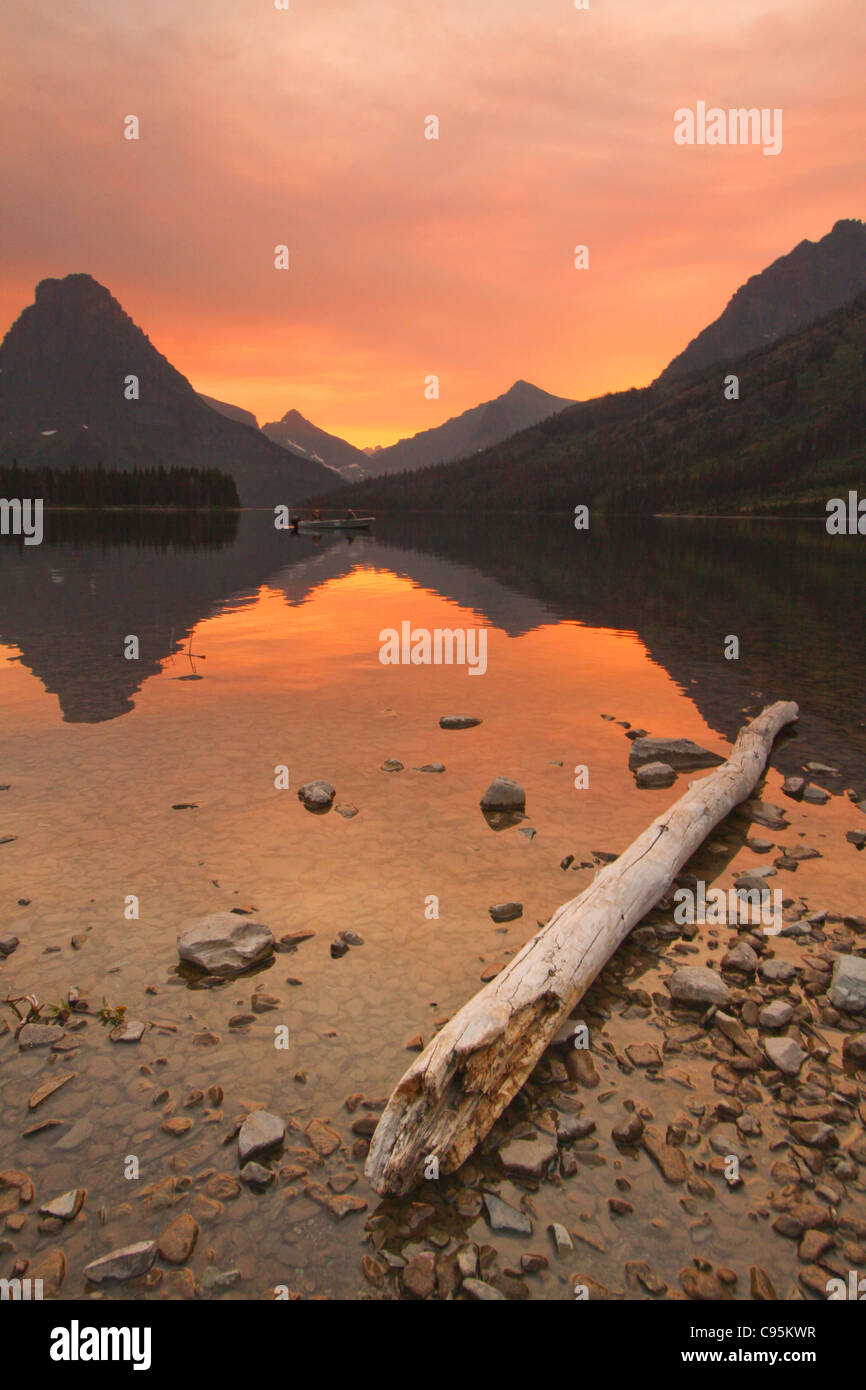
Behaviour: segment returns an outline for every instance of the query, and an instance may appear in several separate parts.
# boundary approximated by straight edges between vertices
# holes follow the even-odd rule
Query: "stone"
[[[661,1065],[661,1058],[657,1048],[653,1045],[648,1043],[627,1044],[625,1052],[632,1065],[639,1068],[648,1067],[657,1067]]]
[[[388,773],[398,772],[404,770],[404,765],[398,759],[386,759],[380,767],[380,771]]]
[[[539,1177],[545,1173],[549,1164],[556,1156],[558,1149],[555,1137],[538,1131],[535,1138],[521,1138],[508,1141],[499,1149],[499,1156],[506,1171],[526,1175]]]
[[[193,1120],[187,1117],[173,1117],[164,1121],[161,1128],[163,1132],[173,1137],[178,1137],[188,1132],[192,1128]]]
[[[759,972],[762,978],[770,982],[788,983],[796,977],[797,969],[790,961],[777,959],[763,960],[759,968]]]
[[[772,1064],[785,1075],[796,1076],[807,1056],[794,1039],[787,1036],[766,1038],[763,1042],[764,1051]]]
[[[71,1189],[58,1197],[41,1206],[39,1210],[42,1215],[56,1218],[65,1222],[72,1221],[81,1209],[84,1203],[87,1191],[83,1189]]]
[[[680,1184],[685,1182],[688,1176],[688,1164],[685,1156],[681,1150],[666,1142],[656,1130],[647,1126],[641,1139],[643,1147],[659,1168],[666,1181],[672,1184]]]
[[[240,1180],[244,1185],[259,1188],[265,1188],[275,1181],[275,1175],[273,1171],[254,1161],[250,1161],[241,1169]]]
[[[831,986],[828,992],[828,998],[834,1007],[846,1013],[859,1013],[866,1009],[866,958],[852,955],[839,956],[834,965]]]
[[[595,1121],[577,1114],[561,1114],[556,1116],[556,1136],[559,1144],[571,1143],[586,1138],[595,1131],[596,1127]]]
[[[205,1184],[204,1191],[208,1197],[221,1202],[235,1199],[240,1195],[241,1187],[237,1180],[229,1174],[219,1172],[212,1175]]]
[[[480,803],[482,810],[490,812],[507,812],[523,811],[525,807],[525,792],[521,785],[512,779],[504,776],[498,776],[489,786],[483,795]]]
[[[249,917],[237,915],[231,912],[220,912],[204,918],[178,935],[178,948],[181,959],[194,965],[208,973],[233,976],[241,973],[270,958],[274,951],[274,936],[268,927]]]
[[[358,808],[351,803],[345,802],[341,802],[336,805],[335,810],[336,814],[347,820],[354,818],[358,813]]]
[[[75,1072],[67,1072],[50,1078],[41,1084],[28,1100],[28,1109],[33,1110],[77,1075]]]
[[[436,762],[422,765],[413,769],[425,773],[444,773],[446,769],[444,764]]]
[[[464,1280],[461,1287],[468,1297],[476,1301],[507,1301],[505,1295],[486,1281],[471,1277]]]
[[[612,1137],[617,1144],[635,1145],[639,1144],[644,1132],[644,1122],[638,1114],[632,1114],[628,1119],[614,1126],[612,1130]]]
[[[117,1043],[138,1043],[143,1037],[147,1024],[139,1020],[128,1019],[112,1029],[109,1035],[111,1041]]]
[[[300,786],[297,795],[307,810],[321,812],[329,810],[335,798],[335,788],[329,783],[321,779],[317,779]]]
[[[764,827],[775,831],[787,828],[789,824],[785,813],[782,809],[761,800],[748,800],[735,812],[738,816],[747,818]]]
[[[668,763],[660,761],[646,763],[636,768],[635,778],[637,787],[641,789],[669,788],[676,780],[677,773],[673,767]]]
[[[65,1031],[61,1026],[35,1023],[29,1023],[24,1026],[18,1035],[18,1043],[19,1051],[25,1052],[46,1046],[51,1046],[55,1043],[61,1041],[66,1037]]]
[[[554,1242],[558,1254],[562,1255],[563,1253],[572,1252],[574,1248],[572,1237],[569,1232],[562,1224],[554,1222],[548,1226],[548,1230]]]
[[[846,1062],[852,1063],[859,1068],[866,1064],[866,1031],[857,1034],[846,1036],[843,1045],[843,1057]]]
[[[806,788],[803,794],[803,801],[809,804],[818,805],[822,805],[830,800],[830,794],[823,789],[809,784]]]
[[[65,1255],[59,1250],[53,1250],[45,1253],[35,1264],[30,1266],[28,1270],[28,1277],[34,1282],[38,1280],[42,1282],[43,1290],[43,1297],[58,1296],[61,1290],[66,1276],[67,1267]]]
[[[29,1175],[21,1170],[8,1169],[0,1172],[0,1192],[11,1191],[15,1193],[15,1201],[14,1206],[10,1206],[10,1210],[16,1209],[19,1201],[26,1206],[35,1198],[35,1187]]]
[[[330,943],[330,954],[331,958],[336,959],[343,957],[348,953],[349,948],[348,943],[338,938]]]
[[[0,956],[6,957],[12,954],[16,950],[20,943],[19,938],[12,934],[7,934],[0,937]]]
[[[484,1201],[490,1226],[495,1231],[503,1231],[518,1234],[531,1235],[533,1230],[532,1222],[526,1214],[514,1208],[492,1193],[484,1191]]]
[[[793,799],[801,799],[807,784],[806,779],[800,776],[790,776],[785,778],[781,788],[783,794]]]
[[[251,1112],[244,1122],[238,1135],[238,1151],[241,1164],[254,1157],[272,1150],[282,1142],[285,1134],[285,1124],[281,1118],[262,1110]]]
[[[759,1266],[751,1266],[750,1271],[750,1287],[751,1297],[758,1301],[777,1301],[777,1295],[774,1287],[766,1272]]]
[[[793,1016],[793,1007],[788,1001],[777,999],[766,1005],[761,1010],[758,1017],[759,1024],[762,1028],[775,1030],[787,1026]]]
[[[667,982],[672,997],[680,1002],[691,1004],[727,1006],[731,997],[731,991],[718,974],[705,966],[688,966],[677,969]]]
[[[745,942],[738,942],[722,959],[721,964],[723,969],[749,976],[754,975],[759,963],[757,953]]]
[[[629,755],[629,767],[632,771],[639,767],[657,762],[666,764],[676,771],[686,771],[717,766],[726,761],[723,757],[708,750],[688,739],[669,739],[658,737],[645,737],[632,741]]]
[[[156,1241],[159,1254],[166,1262],[178,1265],[186,1263],[194,1250],[199,1234],[199,1226],[189,1213],[182,1213],[173,1220]]]
[[[845,837],[846,841],[854,845],[858,850],[862,850],[866,844],[866,832],[857,830],[852,830],[847,832]]]
[[[461,715],[440,716],[439,727],[445,730],[459,730],[466,729],[480,725],[482,721],[481,719],[473,716]]]
[[[304,1132],[313,1149],[322,1157],[327,1157],[339,1148],[341,1142],[339,1134],[318,1119],[313,1119],[307,1126]]]
[[[84,1269],[85,1278],[93,1283],[122,1282],[146,1273],[150,1268],[156,1256],[157,1248],[156,1242],[145,1240],[116,1250],[86,1265]]]
[[[489,913],[493,921],[497,923],[502,923],[511,921],[522,917],[523,911],[523,907],[521,903],[517,902],[507,902],[496,905],[489,906]]]

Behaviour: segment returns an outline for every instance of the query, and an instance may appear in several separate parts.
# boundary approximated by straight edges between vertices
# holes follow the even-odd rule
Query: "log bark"
[[[696,783],[629,846],[616,861],[601,869],[585,892],[561,906],[522,950],[444,1026],[408,1069],[391,1096],[374,1133],[365,1171],[374,1189],[381,1194],[407,1192],[423,1174],[425,1162],[434,1155],[443,1174],[460,1167],[524,1083],[558,1029],[629,932],[667,892],[678,872],[717,824],[752,792],[764,769],[775,737],[783,726],[799,718],[797,704],[777,702],[741,730],[727,762]]]

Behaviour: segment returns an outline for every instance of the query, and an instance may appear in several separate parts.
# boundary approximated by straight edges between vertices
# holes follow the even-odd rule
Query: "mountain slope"
[[[161,466],[216,468],[235,477],[242,504],[262,506],[293,503],[333,485],[333,475],[316,463],[288,453],[249,427],[218,413],[200,400],[190,383],[159,353],[104,286],[85,273],[44,280],[37,286],[34,304],[24,310],[0,344],[0,460],[55,468],[103,465],[120,469]],[[137,377],[139,399],[127,399],[127,379]]]
[[[465,457],[502,440],[572,405],[571,400],[554,396],[520,379],[501,396],[472,408],[438,426],[366,455],[366,470],[375,477]]]
[[[390,478],[375,479],[333,495],[333,504],[385,510],[572,512],[578,504],[629,512],[806,512],[823,515],[825,501],[863,483],[863,449],[866,442],[866,292],[824,320],[739,360],[740,400],[725,400],[725,369],[713,366],[685,383],[667,381],[581,403],[472,458]]]
[[[338,472],[348,481],[356,481],[367,477],[370,471],[367,454],[346,441],[323,430],[311,423],[296,410],[292,409],[285,414],[280,421],[267,423],[262,426],[262,432],[273,441],[283,447],[293,449],[313,459]]]
[[[866,226],[856,219],[839,220],[830,232],[816,243],[806,240],[739,287],[720,317],[703,330],[662,372],[658,381],[677,380],[717,362],[730,360],[774,341],[825,316],[866,289]]]
[[[259,428],[256,416],[252,413],[241,408],[209,396],[198,391],[198,398],[212,409],[228,418],[249,426],[257,430]]]

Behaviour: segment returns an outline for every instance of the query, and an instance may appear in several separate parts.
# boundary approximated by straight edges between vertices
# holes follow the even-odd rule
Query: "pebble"
[[[306,809],[319,812],[329,810],[335,798],[335,788],[329,783],[321,779],[317,779],[300,786],[297,794]]]
[[[492,1193],[484,1192],[483,1198],[487,1213],[489,1224],[494,1231],[503,1231],[518,1234],[532,1235],[533,1227],[530,1218],[523,1212],[517,1210]]]
[[[167,1262],[178,1265],[186,1263],[192,1253],[199,1235],[199,1226],[189,1213],[182,1213],[173,1220],[160,1236],[156,1243],[159,1254]]]
[[[244,1122],[238,1135],[238,1152],[241,1165],[249,1159],[273,1149],[282,1142],[285,1134],[285,1125],[282,1119],[266,1111],[260,1110],[251,1113]]]
[[[118,1249],[86,1265],[83,1272],[86,1279],[96,1284],[112,1281],[122,1282],[145,1273],[151,1268],[157,1252],[157,1244],[153,1241],[142,1241],[137,1243]]]
[[[483,722],[479,717],[463,715],[440,716],[439,725],[441,729],[448,730],[460,730],[478,726]]]
[[[516,902],[508,902],[490,906],[488,910],[493,921],[497,923],[503,923],[518,919],[523,916],[523,907],[522,903]]]
[[[81,1209],[86,1197],[86,1189],[71,1189],[58,1197],[41,1206],[39,1210],[42,1215],[49,1217],[53,1217],[65,1222],[72,1221]]]
[[[692,1004],[713,1004],[724,1007],[730,1002],[731,991],[719,975],[705,966],[688,966],[677,969],[667,982],[668,988],[673,998],[681,1002]]]
[[[512,779],[504,776],[498,776],[489,786],[483,795],[480,803],[482,810],[494,812],[499,811],[523,811],[525,807],[526,796],[523,787]]]

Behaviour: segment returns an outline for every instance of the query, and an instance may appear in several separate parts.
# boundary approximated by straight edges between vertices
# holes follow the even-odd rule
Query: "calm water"
[[[27,1169],[43,1202],[75,1185],[89,1189],[83,1214],[61,1231],[40,1231],[34,1214],[11,1241],[30,1260],[59,1245],[67,1254],[67,1296],[83,1294],[82,1264],[109,1249],[159,1233],[167,1218],[141,1190],[171,1174],[182,1182],[177,1210],[192,1209],[203,1229],[191,1269],[238,1268],[243,1280],[227,1297],[264,1297],[279,1282],[305,1293],[369,1293],[358,1270],[367,1219],[379,1206],[362,1175],[351,1189],[369,1209],[338,1224],[303,1193],[305,1176],[210,1208],[200,1197],[214,1169],[237,1176],[236,1150],[222,1141],[251,1104],[293,1118],[298,1148],[311,1117],[331,1122],[346,1144],[341,1164],[359,1174],[346,1096],[384,1100],[411,1059],[405,1042],[430,1035],[561,903],[592,881],[595,850],[618,852],[682,789],[639,793],[627,766],[629,743],[615,719],[724,751],[745,718],[773,698],[797,699],[803,715],[797,733],[778,742],[763,794],[778,804],[781,778],[814,758],[840,771],[812,779],[834,794],[826,807],[786,804],[794,829],[772,838],[807,836],[824,857],[800,865],[793,896],[841,914],[863,912],[863,863],[844,833],[866,823],[842,791],[866,792],[864,570],[858,538],[828,538],[819,524],[623,520],[579,534],[559,517],[526,529],[509,520],[486,531],[439,517],[377,524],[373,535],[316,539],[275,532],[261,513],[200,525],[155,519],[55,518],[41,548],[0,541],[0,785],[0,896],[0,927],[22,943],[0,968],[0,990],[58,1000],[72,985],[153,1025],[137,1046],[117,1046],[91,1021],[75,1054],[17,1053],[11,1037],[0,1038],[0,1166]],[[626,949],[598,985],[601,1087],[584,1097],[599,1128],[576,1179],[537,1192],[534,1239],[490,1234],[481,1216],[463,1221],[470,1239],[551,1253],[545,1221],[582,1224],[588,1237],[571,1260],[534,1279],[533,1296],[570,1297],[566,1276],[578,1268],[619,1289],[626,1259],[647,1259],[669,1284],[697,1251],[740,1272],[739,1296],[748,1296],[748,1264],[759,1260],[785,1290],[797,1275],[796,1244],[778,1239],[755,1212],[774,1187],[768,1145],[745,1193],[719,1193],[707,1224],[644,1158],[623,1159],[607,1137],[626,1096],[651,1107],[662,1130],[697,1096],[712,1105],[711,1055],[688,1058],[689,1086],[623,1070],[617,1058],[628,1043],[664,1038],[651,1010],[628,1008],[629,990],[659,990],[666,962]],[[204,914],[239,905],[252,907],[277,936],[304,928],[316,934],[261,974],[214,990],[193,990],[177,972],[176,934]],[[379,633],[405,621],[418,628],[486,628],[487,673],[477,677],[458,666],[382,666]],[[527,788],[527,821],[495,834],[477,809],[486,785],[502,772]],[[311,816],[296,799],[297,786],[323,776],[359,814]],[[724,883],[756,859],[730,825],[719,832],[728,850],[704,872]],[[618,1169],[628,1172],[634,1215],[616,1225],[606,1210]],[[260,986],[279,1002],[243,1029],[228,1026]],[[32,1115],[26,1100],[51,1071],[77,1075]],[[190,1090],[223,1086],[222,1114],[183,1107]],[[497,929],[487,907],[516,898],[523,918]],[[437,721],[449,712],[480,717],[479,728],[444,733]],[[328,943],[349,928],[365,942],[334,961]],[[160,1129],[171,1114],[194,1120],[181,1139]],[[64,1123],[24,1139],[23,1130],[44,1116]],[[127,1155],[140,1158],[139,1183],[123,1178]],[[289,1027],[289,1051],[274,1049],[274,1026]],[[124,639],[138,636],[140,660],[124,659]],[[589,789],[574,789],[575,765],[589,768]],[[724,659],[727,636],[739,637],[740,660]],[[273,785],[279,765],[289,768],[290,790]],[[124,917],[129,894],[139,898],[139,920]],[[73,1148],[55,1147],[78,1119]],[[334,1170],[332,1160],[309,1175],[320,1183]],[[382,772],[384,759],[399,759],[403,772]],[[444,762],[444,775],[414,770]],[[435,894],[439,918],[424,914]]]

